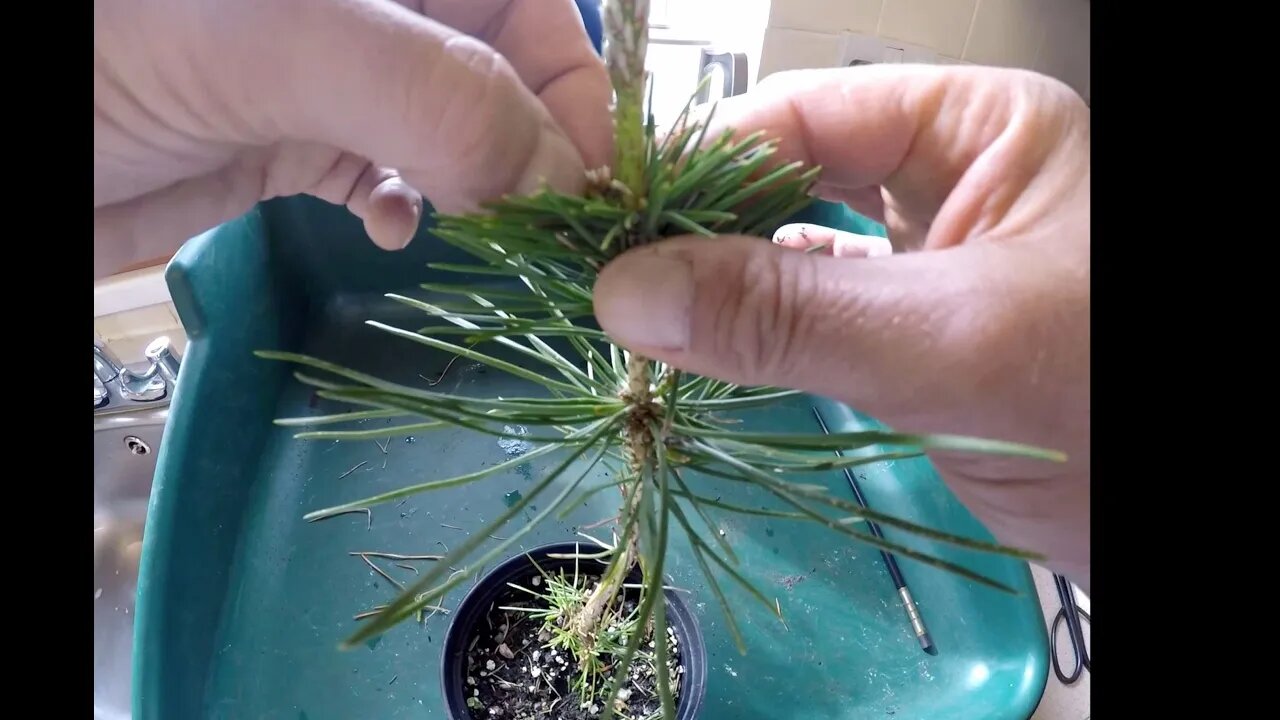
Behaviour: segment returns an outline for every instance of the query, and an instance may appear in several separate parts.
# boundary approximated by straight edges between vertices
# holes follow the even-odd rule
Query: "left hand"
[[[571,0],[99,0],[95,2],[94,158],[95,274],[102,277],[133,261],[168,255],[192,235],[240,215],[265,198],[305,193],[345,206],[363,219],[370,238],[384,249],[400,249],[413,237],[421,214],[423,194],[440,211],[456,212],[506,193],[532,191],[543,178],[560,191],[575,192],[584,184],[584,168],[607,164],[612,151],[611,86]]]

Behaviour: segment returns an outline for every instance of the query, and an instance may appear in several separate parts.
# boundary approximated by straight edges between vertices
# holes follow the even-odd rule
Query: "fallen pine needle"
[[[427,381],[429,386],[433,387],[441,383],[445,378],[449,370],[458,359],[459,355],[454,355],[452,359],[447,364],[438,377],[434,381],[420,374],[417,376]],[[470,346],[468,346],[469,348],[474,345],[474,343]]]
[[[372,551],[353,551],[348,554],[352,556],[366,556],[375,557],[393,560],[409,561],[416,560],[439,560],[444,557],[441,555],[410,555],[386,552]]]
[[[367,463],[367,461],[362,461],[338,477],[339,480],[344,478],[350,475],[358,469]]]
[[[402,590],[406,590],[405,586],[396,580],[370,560],[366,555],[360,555],[361,559],[372,569],[384,578]]]
[[[619,515],[615,515],[580,527],[581,530],[589,530],[594,529],[619,519]]]
[[[353,616],[353,620],[360,620],[368,618],[378,614],[385,610],[387,606],[383,605],[370,610],[359,613]],[[432,615],[439,613],[447,615],[451,613],[449,609],[439,606],[424,606],[423,610],[428,609],[432,610]]]
[[[347,514],[359,513],[364,512],[367,516],[367,529],[371,529],[371,510],[368,508],[356,508],[354,509],[346,510],[314,518],[313,518],[307,522],[315,522],[329,518]]]

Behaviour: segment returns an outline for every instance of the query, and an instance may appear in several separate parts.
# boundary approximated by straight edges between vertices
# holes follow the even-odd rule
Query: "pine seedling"
[[[868,509],[793,479],[797,475],[919,456],[932,448],[1062,461],[1056,452],[996,440],[875,430],[826,434],[746,432],[725,425],[719,414],[764,408],[797,395],[793,391],[738,385],[683,372],[617,346],[593,323],[592,292],[597,275],[612,259],[629,250],[676,235],[698,235],[713,243],[720,234],[767,236],[807,204],[819,169],[775,162],[777,143],[759,133],[739,138],[730,130],[708,137],[710,116],[695,119],[691,100],[663,138],[643,113],[648,0],[607,0],[604,10],[607,67],[615,90],[615,160],[611,168],[592,171],[587,192],[574,196],[545,189],[531,196],[502,198],[480,213],[439,217],[435,235],[475,258],[475,264],[434,264],[436,272],[486,277],[489,281],[423,284],[430,297],[453,297],[449,302],[393,294],[386,296],[449,325],[410,329],[370,320],[368,324],[404,341],[443,351],[526,381],[534,388],[527,397],[477,398],[395,383],[309,356],[277,352],[259,354],[301,366],[297,377],[324,398],[356,407],[351,413],[276,421],[289,426],[348,423],[371,418],[406,418],[403,425],[376,430],[311,430],[298,438],[340,440],[415,434],[446,428],[520,439],[536,446],[522,457],[455,477],[434,479],[309,513],[308,521],[392,502],[417,494],[475,483],[542,456],[561,458],[517,502],[450,552],[345,641],[348,648],[387,631],[470,579],[474,568],[492,566],[544,520],[568,511],[596,492],[618,492],[617,542],[600,580],[588,594],[577,590],[556,618],[579,659],[597,653],[603,627],[615,622],[627,574],[639,565],[645,586],[635,620],[665,639],[664,565],[671,532],[682,532],[741,652],[746,649],[720,582],[730,580],[781,620],[780,608],[743,575],[732,549],[711,524],[708,509],[817,522],[833,533],[1006,592],[1010,588],[959,565],[868,532],[863,520],[950,545],[1022,559],[1041,559],[1031,553],[942,531]],[[785,512],[742,507],[696,494],[686,479],[688,472],[760,489],[788,508]],[[630,632],[624,647],[609,647],[620,656],[607,691],[605,719],[647,632]],[[663,718],[675,718],[675,697],[667,673],[658,673]],[[486,539],[526,512],[533,514],[487,552],[477,554]],[[613,469],[609,483],[583,488],[587,476],[601,463]],[[827,452],[889,447],[875,455],[832,457]],[[652,660],[658,668],[667,666],[667,645],[658,642]],[[520,364],[497,357],[493,349],[520,357]],[[531,428],[527,436],[511,429],[517,424]]]

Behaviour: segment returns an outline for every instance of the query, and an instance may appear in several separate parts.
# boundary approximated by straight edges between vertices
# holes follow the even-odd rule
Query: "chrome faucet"
[[[94,382],[94,409],[99,408],[106,404],[109,398],[109,393],[104,383],[99,378],[95,371]]]
[[[146,371],[137,373],[125,367],[111,351],[95,337],[94,346],[94,408],[100,408],[109,403],[112,389],[124,400],[134,402],[152,402],[164,399],[177,379],[180,368],[180,360],[168,337],[161,336],[150,343],[143,352],[150,365]]]

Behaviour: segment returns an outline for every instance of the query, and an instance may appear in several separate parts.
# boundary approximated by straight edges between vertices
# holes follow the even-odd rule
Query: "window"
[[[654,116],[659,127],[667,126],[674,120],[697,87],[702,73],[701,58],[703,52],[740,54],[737,70],[745,69],[746,79],[734,78],[736,84],[746,88],[754,84],[769,8],[769,0],[650,0],[650,39],[646,63],[653,89]],[[720,97],[721,77],[717,75],[710,80],[709,101]]]

